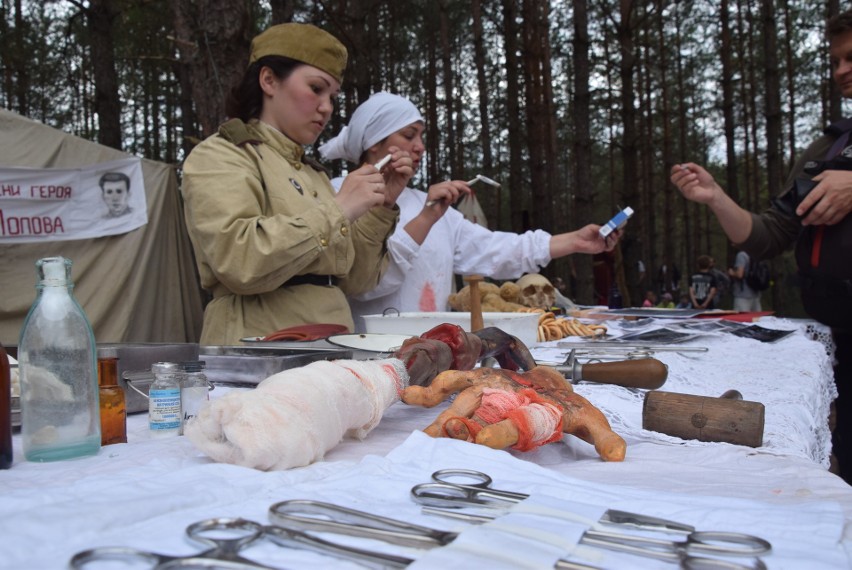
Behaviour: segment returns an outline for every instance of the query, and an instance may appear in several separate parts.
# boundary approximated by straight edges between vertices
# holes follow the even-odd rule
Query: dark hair
[[[708,269],[712,266],[713,260],[709,255],[702,255],[697,258],[697,265],[699,269]]]
[[[124,182],[126,186],[128,193],[130,189],[130,178],[122,172],[108,172],[103,174],[99,180],[99,185],[103,191],[104,184],[108,182]]]
[[[259,117],[263,106],[263,92],[259,84],[259,75],[262,67],[268,67],[278,80],[284,80],[299,66],[305,64],[292,59],[280,56],[264,56],[249,66],[238,84],[233,87],[226,101],[225,110],[228,117],[241,119],[245,122],[251,119]]]
[[[847,10],[832,17],[828,22],[826,28],[826,35],[829,41],[844,33],[852,31],[852,10]]]

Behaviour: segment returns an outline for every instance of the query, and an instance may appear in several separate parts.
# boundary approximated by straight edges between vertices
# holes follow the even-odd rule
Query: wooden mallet
[[[643,428],[681,438],[709,442],[723,442],[754,447],[761,447],[763,438],[765,407],[762,403],[743,400],[741,394],[735,390],[729,390],[717,398],[660,391],[651,391],[646,394],[643,409]]]
[[[470,275],[463,278],[469,286],[471,309],[471,327],[470,332],[475,332],[484,328],[484,322],[482,313],[481,300],[479,292],[479,283],[483,281],[483,277],[479,275]]]

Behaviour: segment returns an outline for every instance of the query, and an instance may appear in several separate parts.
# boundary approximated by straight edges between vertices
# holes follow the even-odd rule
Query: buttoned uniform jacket
[[[399,208],[374,207],[352,224],[337,205],[326,173],[305,160],[303,147],[275,129],[254,119],[247,123],[233,119],[221,126],[219,132],[199,144],[185,160],[182,189],[187,227],[192,242],[202,287],[211,292],[214,299],[206,306],[200,344],[233,344],[245,337],[262,336],[288,326],[313,323],[335,323],[354,329],[346,294],[356,295],[375,287],[387,263],[386,239],[394,230]],[[299,275],[335,276],[338,285],[297,284],[288,286],[286,282]]]

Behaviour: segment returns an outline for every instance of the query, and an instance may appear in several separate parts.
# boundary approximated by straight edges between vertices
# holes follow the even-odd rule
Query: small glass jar
[[[207,378],[203,371],[205,365],[205,361],[193,361],[181,363],[184,373],[181,382],[181,402],[183,421],[181,432],[182,434],[186,423],[196,416],[204,403],[209,400],[209,394],[210,386]]]
[[[127,442],[126,421],[126,397],[124,391],[118,384],[118,350],[113,347],[102,347],[97,350],[98,361],[99,403],[100,407],[101,445],[107,445]]]
[[[180,369],[176,363],[166,362],[153,363],[151,370],[155,377],[149,389],[149,429],[152,437],[159,438],[180,435],[182,421],[181,408]]]

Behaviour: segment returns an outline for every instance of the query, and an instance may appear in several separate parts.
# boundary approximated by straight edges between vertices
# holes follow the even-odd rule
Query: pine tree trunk
[[[118,78],[115,66],[115,59],[113,35],[113,25],[119,15],[114,3],[109,0],[91,0],[86,15],[91,35],[92,70],[95,87],[95,111],[98,116],[98,143],[121,150],[122,146],[121,108],[118,90]]]
[[[251,38],[253,37],[251,3],[247,1],[234,2],[230,0],[174,0],[172,5],[175,21],[176,43],[181,60],[187,65],[189,83],[201,131],[200,138],[204,138],[216,132],[220,123],[226,119],[224,107],[226,97],[230,90],[239,80],[247,67]],[[191,135],[198,133],[185,133]]]
[[[591,96],[589,83],[590,73],[590,64],[589,53],[591,42],[589,37],[587,0],[573,0],[574,48],[572,59],[574,68],[574,99],[572,116],[573,122],[573,145],[572,162],[574,171],[573,188],[574,204],[571,227],[577,227],[592,219],[592,177],[591,173],[592,147],[590,126]],[[575,302],[582,304],[594,304],[594,283],[592,255],[571,256],[576,283],[576,287],[570,287]],[[572,278],[569,283],[574,284]]]

